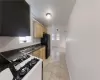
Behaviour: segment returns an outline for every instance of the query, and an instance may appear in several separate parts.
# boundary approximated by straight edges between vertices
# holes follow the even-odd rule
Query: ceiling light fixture
[[[51,13],[46,13],[46,17],[47,19],[51,19],[52,16]]]

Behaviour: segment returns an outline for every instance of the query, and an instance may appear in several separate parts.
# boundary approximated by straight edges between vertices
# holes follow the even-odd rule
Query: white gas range
[[[26,56],[19,58],[21,59],[18,59],[14,60],[14,68],[16,69],[16,76],[13,76],[14,73],[15,75],[15,71],[13,74],[12,70],[11,72],[9,68],[6,69],[0,73],[0,80],[42,80],[43,78],[43,74],[42,70],[43,72],[43,67],[42,60],[36,57],[29,55],[28,56],[24,57]]]

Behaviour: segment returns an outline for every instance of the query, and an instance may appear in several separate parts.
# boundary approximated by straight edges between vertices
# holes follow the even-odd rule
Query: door
[[[51,46],[52,44],[52,49],[55,51],[64,52],[65,50],[65,48],[66,44],[65,46],[66,40],[64,33],[56,32],[58,33],[53,33],[52,36],[51,44],[52,42]]]
[[[64,31],[60,29],[59,28],[58,32],[56,28],[53,28],[51,34],[52,35],[51,38],[51,55],[53,59],[54,60],[59,61],[60,57],[61,54],[64,53],[65,53],[65,49],[66,45],[65,46],[66,42],[66,38],[65,33]]]
[[[43,75],[42,68],[42,61],[40,61],[30,70],[22,80],[42,80],[42,73]]]
[[[58,28],[52,27],[51,31],[52,29],[51,36],[52,34],[51,39],[51,47],[53,51],[64,52],[65,52],[65,50],[66,44],[65,46],[66,42],[66,33],[62,28]]]

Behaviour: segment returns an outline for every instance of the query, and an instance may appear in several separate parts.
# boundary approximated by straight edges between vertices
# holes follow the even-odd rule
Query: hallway
[[[43,70],[44,68],[43,73],[43,80],[69,80],[69,78],[67,69],[65,59],[65,53],[54,52],[56,53],[54,54],[48,58],[48,59],[44,61],[43,66]]]

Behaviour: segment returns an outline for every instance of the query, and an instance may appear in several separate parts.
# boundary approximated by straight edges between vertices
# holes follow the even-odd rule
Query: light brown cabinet
[[[45,60],[46,59],[45,56],[46,52],[45,51],[45,46],[39,49],[34,52],[33,53],[32,55],[42,59]]]
[[[46,54],[45,50],[46,50],[44,46],[42,49],[43,52],[42,53],[43,56],[42,57],[44,61],[46,58]]]
[[[40,59],[41,57],[44,61],[45,59],[45,47],[44,47],[40,49]]]
[[[35,38],[39,38],[43,37],[43,33],[47,33],[47,31],[46,27],[45,27],[39,23],[38,22],[34,22],[34,36]]]
[[[46,33],[47,33],[47,28],[45,27],[43,27],[43,32]]]
[[[34,36],[35,38],[39,38],[43,37],[43,32],[41,24],[40,24],[36,22],[34,24]]]
[[[40,52],[38,50],[34,52],[33,53],[32,55],[37,57],[41,56],[39,54]]]

